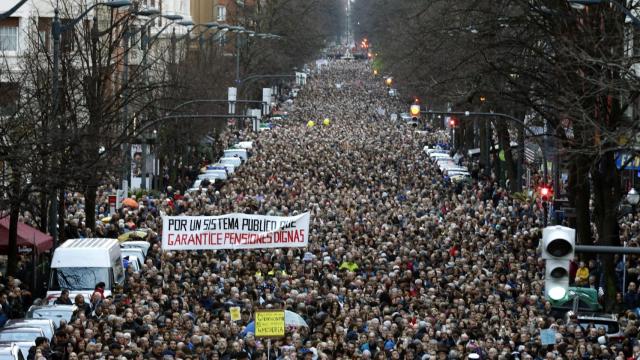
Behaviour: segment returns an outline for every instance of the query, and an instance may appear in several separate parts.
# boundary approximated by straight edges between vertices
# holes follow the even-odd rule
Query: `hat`
[[[394,348],[395,346],[395,342],[394,344],[393,340],[389,339],[384,344],[384,349],[386,350],[390,350]]]
[[[480,356],[476,353],[472,353],[468,355],[468,358],[471,359],[480,359]]]

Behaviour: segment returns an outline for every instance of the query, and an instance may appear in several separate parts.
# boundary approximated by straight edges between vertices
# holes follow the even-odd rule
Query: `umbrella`
[[[304,319],[298,314],[289,310],[285,310],[285,328],[289,331],[293,329],[304,327],[308,327],[308,325]],[[251,321],[240,334],[244,337],[248,332],[255,333],[255,321]]]
[[[118,240],[122,242],[135,239],[144,239],[148,234],[147,232],[143,231],[131,231],[123,234],[118,237]]]
[[[138,205],[137,201],[131,198],[125,198],[122,203],[123,206],[125,207],[129,207],[135,209],[139,208],[138,207]]]

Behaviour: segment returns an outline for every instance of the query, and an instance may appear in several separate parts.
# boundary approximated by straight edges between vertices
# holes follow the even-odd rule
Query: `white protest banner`
[[[164,251],[179,250],[210,250],[233,249],[252,249],[302,247],[306,247],[308,243],[310,214],[306,213],[289,217],[253,215],[234,213],[221,216],[183,216],[163,217],[162,247]]]

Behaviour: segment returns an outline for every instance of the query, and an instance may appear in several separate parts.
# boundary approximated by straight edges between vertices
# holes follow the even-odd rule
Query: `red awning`
[[[53,244],[53,237],[42,232],[24,223],[18,222],[18,234],[17,245],[33,248],[34,246],[40,252],[46,251],[52,248]],[[0,254],[8,254],[9,230],[9,224],[10,218],[7,216],[0,219]]]

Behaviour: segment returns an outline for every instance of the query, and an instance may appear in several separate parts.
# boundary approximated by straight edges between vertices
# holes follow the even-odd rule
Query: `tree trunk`
[[[591,230],[591,215],[589,207],[591,188],[588,175],[589,172],[588,165],[591,161],[587,156],[580,155],[576,155],[571,158],[569,169],[568,190],[567,192],[570,204],[575,210],[575,217],[570,219],[569,225],[576,229],[576,242],[583,245],[593,245],[593,240]],[[593,254],[583,254],[582,258],[590,258]]]
[[[8,252],[7,275],[10,276],[15,276],[17,272],[17,262],[18,254],[17,243],[18,233],[17,229],[20,212],[20,196],[21,192],[20,179],[20,173],[15,170],[11,186],[13,194],[13,197],[10,203],[10,217],[8,247]]]
[[[476,134],[474,133],[475,131],[475,126],[477,122],[477,120],[472,120],[474,121],[467,121],[465,122],[464,143],[463,149],[465,152],[470,149],[474,148],[474,141]]]
[[[490,164],[489,144],[488,137],[488,122],[483,120],[480,126],[480,162],[481,166],[484,170],[484,174],[489,177],[491,173]]]
[[[65,191],[61,189],[60,191],[58,205],[58,241],[57,245],[59,246],[66,238],[65,227],[65,218],[66,214],[65,201],[66,200],[65,195]]]
[[[38,225],[39,230],[44,233],[48,232],[47,231],[48,225],[48,204],[49,206],[47,199],[48,195],[43,192],[39,194],[40,200],[39,210],[40,214],[40,221]]]
[[[93,177],[89,182],[86,188],[85,197],[85,217],[86,215],[85,223],[87,228],[91,229],[92,233],[95,231],[96,216],[96,212],[97,186],[96,182]]]
[[[499,120],[498,119],[497,124],[498,138],[501,150],[504,151],[505,157],[504,165],[507,171],[507,175],[510,183],[509,190],[513,193],[518,191],[517,174],[514,160],[511,148],[511,143],[507,125],[505,121]]]
[[[595,204],[594,213],[599,235],[598,244],[609,246],[620,246],[618,219],[618,206],[620,198],[620,178],[619,173],[615,166],[614,152],[607,152],[601,157],[598,168],[592,173],[592,178],[594,182],[594,192]],[[617,290],[617,284],[615,270],[615,266],[612,254],[601,255],[605,292],[605,310],[610,309],[615,302],[615,298]]]

